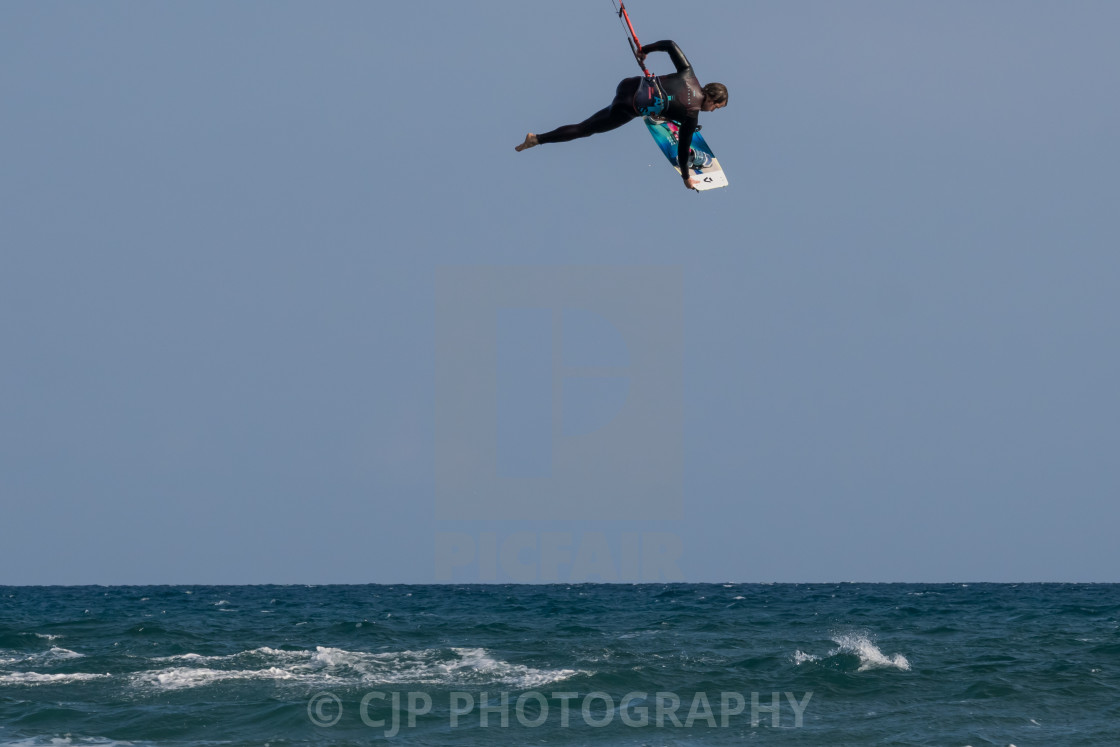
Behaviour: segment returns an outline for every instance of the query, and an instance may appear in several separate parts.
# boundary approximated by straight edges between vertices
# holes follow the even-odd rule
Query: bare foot
[[[526,149],[539,145],[539,142],[536,135],[532,133],[528,133],[523,143],[515,147],[516,152],[520,152]]]

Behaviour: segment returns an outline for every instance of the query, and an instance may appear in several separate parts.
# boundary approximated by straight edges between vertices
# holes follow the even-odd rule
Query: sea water
[[[0,745],[366,745],[581,744],[662,745],[725,744],[810,745],[1120,745],[1120,586],[1063,584],[737,584],[591,585],[0,587]]]

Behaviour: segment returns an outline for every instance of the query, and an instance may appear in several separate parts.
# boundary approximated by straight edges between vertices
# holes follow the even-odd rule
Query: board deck
[[[689,169],[701,180],[696,188],[701,191],[728,186],[728,181],[719,163],[699,131],[693,134],[692,145],[693,150],[704,152],[712,158],[712,163],[701,169]],[[669,162],[680,175],[680,170],[677,164],[677,137],[678,127],[675,122],[655,120],[647,116],[643,119],[652,136]]]

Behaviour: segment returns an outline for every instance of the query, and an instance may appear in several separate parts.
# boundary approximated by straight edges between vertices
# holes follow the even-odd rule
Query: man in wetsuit
[[[686,187],[694,190],[699,181],[690,172],[692,137],[698,126],[698,114],[702,111],[712,111],[726,106],[728,95],[726,87],[718,82],[701,86],[689,62],[675,42],[666,40],[643,46],[638,60],[643,63],[647,53],[663,51],[669,54],[677,72],[669,75],[627,78],[619,83],[613,103],[578,124],[567,125],[539,135],[531,133],[515,149],[519,151],[545,143],[564,142],[612,130],[639,116],[648,115],[679,122],[678,145],[678,164]]]

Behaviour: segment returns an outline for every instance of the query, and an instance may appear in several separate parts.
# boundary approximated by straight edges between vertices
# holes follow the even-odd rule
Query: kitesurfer
[[[723,84],[713,83],[701,86],[688,60],[675,42],[666,40],[643,46],[638,55],[641,64],[649,52],[668,52],[677,72],[667,75],[626,78],[617,85],[615,97],[611,104],[580,123],[567,125],[542,134],[528,133],[524,141],[514,149],[520,152],[539,144],[564,142],[612,130],[641,115],[673,120],[679,123],[678,146],[678,164],[687,188],[694,189],[699,182],[690,172],[694,155],[691,151],[692,137],[698,126],[698,116],[701,111],[709,112],[726,106],[728,98],[727,88]],[[699,158],[706,158],[705,154],[696,153]]]

